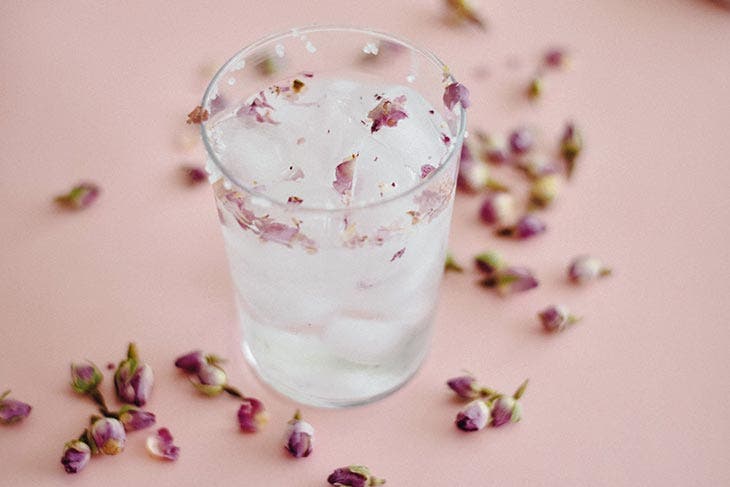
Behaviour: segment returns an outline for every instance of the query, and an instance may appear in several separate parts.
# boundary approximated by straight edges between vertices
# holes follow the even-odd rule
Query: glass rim
[[[302,34],[333,31],[375,35],[381,39],[397,43],[422,56],[445,74],[445,81],[455,82],[457,81],[445,63],[430,50],[416,46],[410,40],[377,30],[363,27],[340,25],[311,25],[306,27],[293,28],[263,37],[244,47],[238,51],[219,68],[208,85],[203,95],[201,106],[205,107],[212,94],[217,95],[217,86],[222,76],[227,73],[231,66],[258,49],[279,39],[298,36]],[[341,213],[378,207],[411,195],[428,184],[444,171],[451,157],[456,157],[456,148],[465,137],[466,127],[466,111],[459,102],[457,106],[457,128],[452,142],[439,161],[439,165],[429,178],[425,178],[403,192],[394,194],[383,199],[350,205],[344,208],[330,208],[300,205],[296,207],[296,212]],[[242,184],[237,178],[233,177],[221,162],[212,147],[206,129],[207,123],[203,121],[200,125],[200,134],[207,154],[224,177],[237,188],[251,196],[266,201],[269,205],[285,209],[292,209],[286,202],[255,191],[252,187]]]

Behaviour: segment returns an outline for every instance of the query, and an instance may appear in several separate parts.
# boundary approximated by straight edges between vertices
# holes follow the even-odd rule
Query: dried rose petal
[[[200,124],[205,121],[209,120],[209,112],[201,106],[197,106],[187,115],[187,119],[186,124]]]
[[[611,274],[611,269],[607,267],[598,259],[594,257],[585,255],[574,258],[568,269],[568,277],[570,281],[577,284],[581,284],[598,278],[604,277]]]
[[[421,178],[424,179],[430,174],[437,169],[436,168],[436,167],[430,164],[426,164],[422,166],[421,167]]]
[[[374,133],[384,126],[391,127],[396,126],[399,121],[408,117],[404,105],[406,101],[406,96],[402,95],[393,99],[392,101],[384,98],[380,101],[378,105],[369,112],[367,116],[373,121],[371,127],[371,133]]]
[[[480,208],[480,217],[483,222],[490,225],[495,224],[502,226],[506,226],[511,224],[516,220],[517,216],[516,202],[514,197],[509,193],[501,192],[488,195],[484,200]]]
[[[290,246],[295,239],[295,238],[299,233],[299,228],[294,227],[276,222],[267,222],[262,225],[261,229],[260,238],[265,241],[272,241]]]
[[[570,313],[566,307],[561,305],[551,305],[538,313],[538,317],[544,329],[549,332],[562,331],[567,326],[576,323],[579,319]]]
[[[303,201],[303,199],[299,197],[295,196],[290,196],[287,201],[288,204],[294,206],[296,206],[302,203]]]
[[[260,91],[250,104],[240,108],[235,114],[239,117],[250,117],[259,123],[267,123],[275,125],[279,124],[280,122],[274,120],[271,116],[271,112],[274,108],[267,102],[265,91]]]
[[[311,424],[302,420],[300,412],[297,410],[292,420],[288,421],[287,429],[284,436],[284,444],[285,448],[290,454],[296,458],[307,457],[312,452],[314,439],[314,429]]]
[[[355,169],[355,164],[359,154],[352,154],[349,158],[337,165],[335,171],[335,179],[333,182],[333,187],[339,194],[343,195],[347,194],[351,191]]]
[[[515,154],[523,154],[529,152],[532,148],[534,144],[534,137],[531,131],[524,127],[516,129],[509,135],[509,142],[510,150]]]
[[[461,103],[462,108],[466,109],[471,105],[470,98],[470,93],[467,87],[457,82],[453,82],[445,87],[443,98],[444,105],[451,111],[457,103]]]
[[[485,28],[485,23],[481,17],[476,11],[473,6],[471,6],[467,0],[445,0],[446,7],[453,18],[457,21],[467,21],[483,29]]]
[[[85,208],[91,205],[98,197],[100,193],[100,188],[95,183],[87,182],[82,182],[71,189],[68,193],[61,195],[55,197],[55,201],[62,206],[67,208],[76,210]]]
[[[74,440],[65,444],[61,463],[67,473],[72,474],[77,473],[85,468],[91,457],[91,448],[84,441],[78,440]]]
[[[125,430],[121,422],[114,418],[106,417],[95,420],[90,429],[90,434],[96,447],[103,453],[107,455],[115,455],[122,452],[124,448],[126,440],[126,435]]]
[[[241,431],[249,433],[253,433],[256,432],[268,422],[268,414],[264,408],[263,404],[258,400],[254,398],[244,398],[238,412],[238,420]]]
[[[385,484],[385,479],[378,478],[372,475],[370,471],[366,466],[358,465],[352,465],[335,469],[327,478],[328,483],[337,487],[362,487],[379,486]]]
[[[390,260],[390,262],[394,262],[393,261],[402,257],[406,250],[405,246],[404,248],[402,248],[396,252],[394,254]]]
[[[477,399],[467,404],[457,415],[455,422],[456,426],[463,431],[469,432],[481,430],[486,427],[489,422],[491,413],[489,405],[484,401],[480,399]]]
[[[18,400],[7,398],[11,391],[9,390],[3,393],[0,397],[0,423],[5,424],[10,424],[18,422],[28,417],[32,409],[32,407],[28,404]]]
[[[125,405],[119,411],[118,418],[124,427],[125,431],[129,432],[144,429],[155,424],[156,418],[154,413],[142,410],[133,406]]]
[[[467,399],[474,399],[479,397],[479,393],[475,378],[471,376],[460,376],[448,380],[447,383],[448,387],[454,391],[459,397]]]
[[[158,429],[155,435],[151,435],[147,438],[146,445],[147,451],[154,457],[163,460],[172,461],[176,461],[179,456],[180,449],[173,444],[173,438],[169,430],[165,427]]]

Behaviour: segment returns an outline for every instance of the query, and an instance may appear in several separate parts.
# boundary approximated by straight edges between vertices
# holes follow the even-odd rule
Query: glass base
[[[326,408],[342,408],[368,404],[384,398],[392,394],[400,389],[412,379],[416,374],[425,360],[426,355],[425,351],[419,359],[415,361],[415,365],[411,371],[405,375],[402,381],[384,391],[359,397],[350,397],[341,399],[325,398],[315,395],[309,394],[303,390],[293,388],[270,377],[266,373],[259,365],[247,342],[244,340],[242,346],[244,356],[249,364],[260,380],[281,394],[301,404],[317,407]]]

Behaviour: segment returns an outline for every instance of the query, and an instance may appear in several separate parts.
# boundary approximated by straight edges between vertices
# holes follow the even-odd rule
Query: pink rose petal
[[[152,435],[147,438],[146,447],[149,453],[156,458],[163,460],[174,461],[178,459],[180,449],[173,444],[173,438],[168,429],[166,428],[160,428],[155,435]]]
[[[373,121],[371,127],[371,133],[374,133],[384,126],[393,127],[397,125],[398,121],[408,117],[404,109],[404,105],[406,101],[405,94],[390,100],[383,98],[377,106],[368,113],[368,117]]]
[[[352,188],[353,179],[355,168],[355,164],[358,154],[353,154],[349,158],[338,164],[335,170],[335,181],[333,181],[333,187],[339,194],[344,195],[350,192]]]
[[[453,110],[456,103],[461,103],[463,109],[465,109],[469,107],[471,103],[469,98],[470,94],[469,90],[463,85],[457,82],[455,82],[446,86],[443,97],[443,101],[445,105],[449,110]]]

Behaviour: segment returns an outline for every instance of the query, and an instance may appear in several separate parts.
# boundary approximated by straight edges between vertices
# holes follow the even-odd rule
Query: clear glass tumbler
[[[202,106],[210,115],[200,128],[208,156],[207,168],[213,186],[236,295],[245,356],[262,380],[298,402],[334,408],[370,402],[397,390],[416,372],[427,353],[442,274],[452,211],[459,156],[465,129],[465,114],[460,104],[447,108],[443,100],[446,86],[455,82],[447,67],[434,55],[393,36],[366,29],[318,26],[292,30],[260,40],[240,51],[219,70],[205,93]]]

